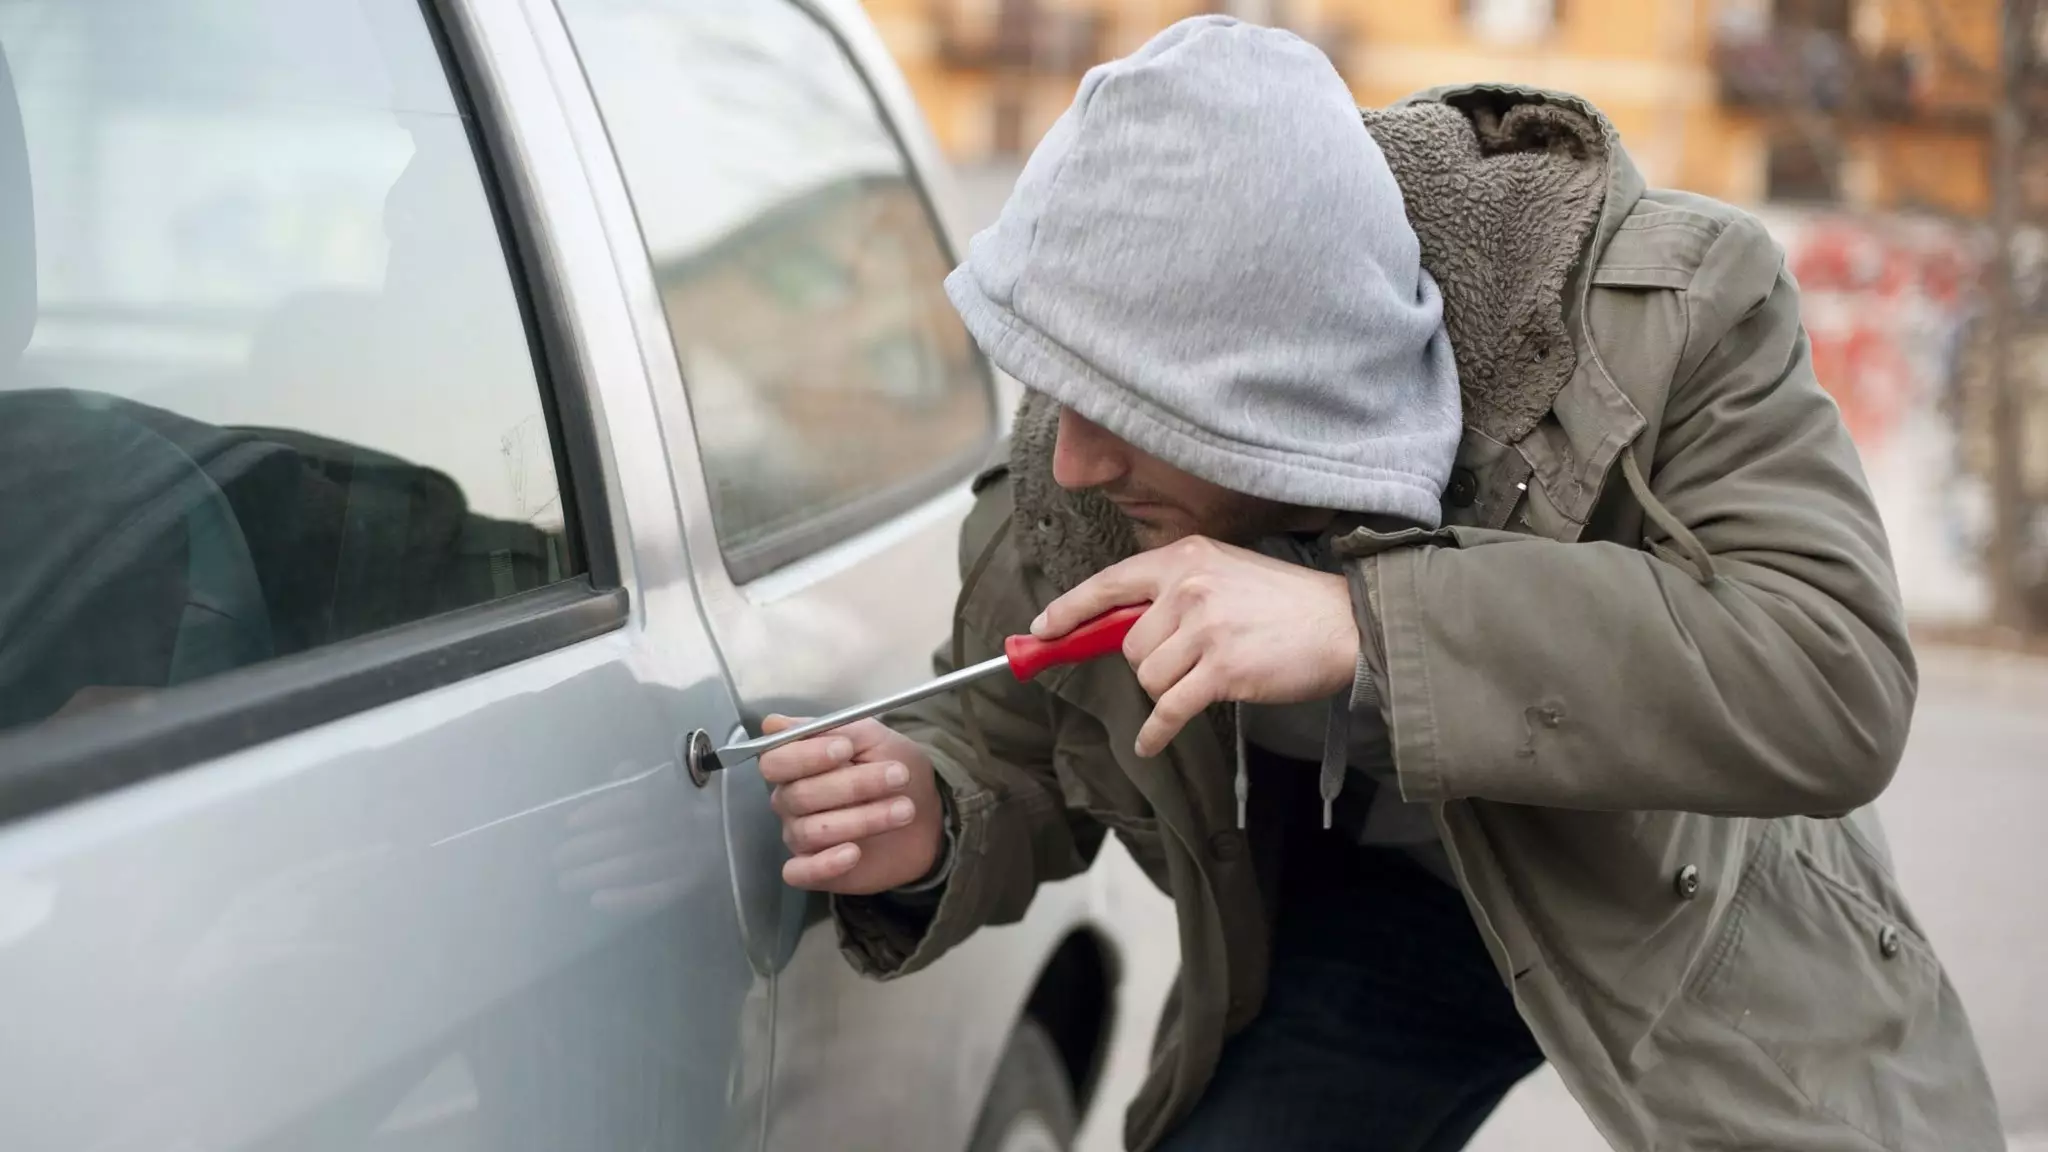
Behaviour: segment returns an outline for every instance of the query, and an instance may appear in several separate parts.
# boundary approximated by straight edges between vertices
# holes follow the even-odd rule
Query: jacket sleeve
[[[1837,407],[1818,385],[1783,255],[1758,223],[1743,217],[1728,225],[1706,255],[1685,301],[1692,330],[1680,359],[1649,475],[1650,492],[1711,557],[1712,577],[1672,561],[1669,534],[1651,527],[1653,552],[1607,542],[1566,543],[1506,533],[1454,529],[1458,546],[1429,545],[1386,551],[1361,561],[1354,589],[1393,733],[1401,792],[1412,801],[1474,797],[1527,805],[1606,810],[1683,810],[1722,815],[1839,815],[1869,803],[1887,786],[1901,755],[1916,690],[1916,673],[1883,529]]]
[[[1038,885],[1085,871],[1100,846],[1106,830],[1080,812],[1067,808],[1052,767],[1056,739],[1051,718],[1052,698],[1041,686],[997,675],[957,692],[930,698],[884,719],[927,751],[949,797],[954,821],[954,861],[944,887],[915,901],[891,897],[834,897],[833,906],[843,949],[856,968],[869,976],[891,978],[921,970],[982,926],[1011,923],[1023,918]],[[1017,599],[972,617],[1002,619],[1022,611],[1020,629],[1035,615],[1009,543],[997,542],[998,554],[962,597],[992,596]],[[933,658],[937,674],[1002,654],[998,640],[962,627],[959,639],[964,662],[955,664],[953,643],[943,644]],[[974,517],[1008,513],[1006,491],[986,491]],[[964,537],[987,536],[972,517]],[[971,569],[978,557],[962,556]]]

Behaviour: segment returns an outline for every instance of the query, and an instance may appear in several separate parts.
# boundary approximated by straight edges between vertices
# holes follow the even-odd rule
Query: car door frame
[[[705,612],[723,647],[750,613],[853,568],[939,518],[961,514],[972,500],[966,486],[1007,432],[1007,389],[977,348],[976,361],[987,367],[985,393],[991,417],[981,448],[950,469],[936,470],[858,505],[853,530],[746,580],[735,579],[716,534],[710,489],[683,373],[625,177],[617,163],[594,93],[590,91],[565,22],[552,0],[521,0],[550,57],[564,108],[582,145],[583,172],[603,219],[610,255],[634,319],[634,337],[664,435],[697,590]],[[810,17],[836,43],[875,101],[879,117],[905,161],[906,178],[919,195],[947,265],[956,260],[957,246],[946,213],[944,168],[898,72],[886,66],[886,49],[864,19],[835,15],[831,0],[776,0]],[[746,710],[750,695],[745,674],[726,652],[727,674]]]
[[[790,631],[776,610],[793,608],[801,594],[866,565],[946,521],[962,518],[973,500],[967,482],[1002,442],[1007,425],[1003,381],[976,347],[990,419],[981,445],[952,464],[858,502],[838,515],[856,518],[853,530],[749,579],[736,579],[718,540],[708,476],[685,378],[631,192],[568,23],[554,0],[517,0],[548,62],[562,108],[578,142],[584,180],[601,215],[610,258],[632,316],[634,337],[664,440],[697,595],[745,725],[707,734],[715,744],[757,728],[764,713],[777,708],[821,709],[929,674],[925,657],[944,624],[911,645],[891,645],[907,658],[894,667],[846,669],[828,656],[799,670],[786,661],[749,658]],[[905,178],[916,191],[949,268],[957,250],[942,208],[944,166],[886,49],[859,7],[834,0],[773,0],[814,22],[852,66],[905,165]],[[772,968],[787,963],[806,920],[816,918],[820,908],[780,884],[780,863],[785,857],[756,766],[749,761],[717,774],[716,783],[725,791],[735,879],[750,949]],[[940,565],[953,584],[954,547],[950,538],[921,562]]]
[[[1126,1095],[1143,1073],[1153,1019],[1124,1009],[1121,969],[1130,949],[1117,920],[1124,899],[1157,897],[1129,860],[1039,890],[1023,923],[981,932],[924,974],[884,985],[866,981],[837,955],[831,925],[814,923],[825,903],[781,887],[768,867],[786,854],[779,840],[764,841],[759,824],[773,826],[752,765],[720,773],[743,918],[780,923],[774,943],[776,1044],[765,1138],[770,1148],[815,1146],[815,1137],[877,1147],[943,1146],[968,1139],[1008,1033],[1058,953],[1100,957],[1107,987],[1101,1051]],[[716,538],[707,479],[675,345],[625,179],[555,0],[517,0],[537,23],[551,25],[541,38],[584,151],[583,175],[597,200],[607,242],[634,321],[634,337],[666,442],[701,604],[742,711],[752,714],[768,694],[823,704],[850,702],[850,683],[895,687],[930,672],[925,660],[936,635],[906,646],[905,666],[862,670],[835,683],[770,684],[748,676],[726,644],[750,620],[859,565],[972,506],[968,468],[906,509],[856,530],[845,539],[743,584],[733,581]],[[857,69],[903,155],[948,259],[958,252],[957,190],[900,71],[856,0],[785,0],[817,21]],[[992,456],[1006,441],[1019,385],[990,364]],[[817,1090],[819,1069],[830,1068],[831,1089],[794,1099],[784,1087],[785,1061],[816,1043],[796,1081]],[[875,1059],[873,1028],[889,1029],[897,1047],[924,1045],[908,1066]],[[950,538],[929,562],[942,564],[951,583],[957,548]],[[1112,1108],[1088,1121],[1106,1134],[1119,1123]],[[783,895],[781,910],[761,906],[778,888]],[[1098,1099],[1092,1077],[1080,1086],[1088,1100]],[[876,1109],[875,1101],[900,1098],[903,1106]],[[846,1100],[863,1102],[851,1115]]]

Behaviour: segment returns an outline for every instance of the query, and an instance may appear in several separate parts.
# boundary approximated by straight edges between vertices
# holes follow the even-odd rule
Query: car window
[[[744,580],[872,523],[954,477],[980,453],[994,425],[987,367],[942,292],[950,264],[912,170],[863,79],[830,32],[785,0],[561,0],[564,14],[613,142],[652,262],[689,399],[721,547],[734,578]]]
[[[541,587],[573,573],[548,419],[519,301],[468,133],[415,0],[0,0],[0,493],[0,731]]]

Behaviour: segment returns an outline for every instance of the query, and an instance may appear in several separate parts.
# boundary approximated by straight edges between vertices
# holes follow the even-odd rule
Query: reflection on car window
[[[0,0],[0,492],[0,730],[540,587],[571,574],[553,450],[524,325],[474,155],[415,0]]]
[[[868,526],[888,501],[950,474],[980,449],[993,424],[986,368],[942,292],[948,261],[901,152],[860,77],[829,33],[792,5],[771,0],[564,0],[562,6],[616,148],[653,263],[688,393],[722,549],[736,578],[745,579],[802,554],[810,544]]]

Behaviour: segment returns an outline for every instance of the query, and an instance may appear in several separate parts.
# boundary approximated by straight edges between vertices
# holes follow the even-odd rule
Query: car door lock
[[[708,733],[702,728],[692,730],[686,738],[683,757],[685,767],[692,782],[699,788],[707,787],[712,773],[723,767]]]

